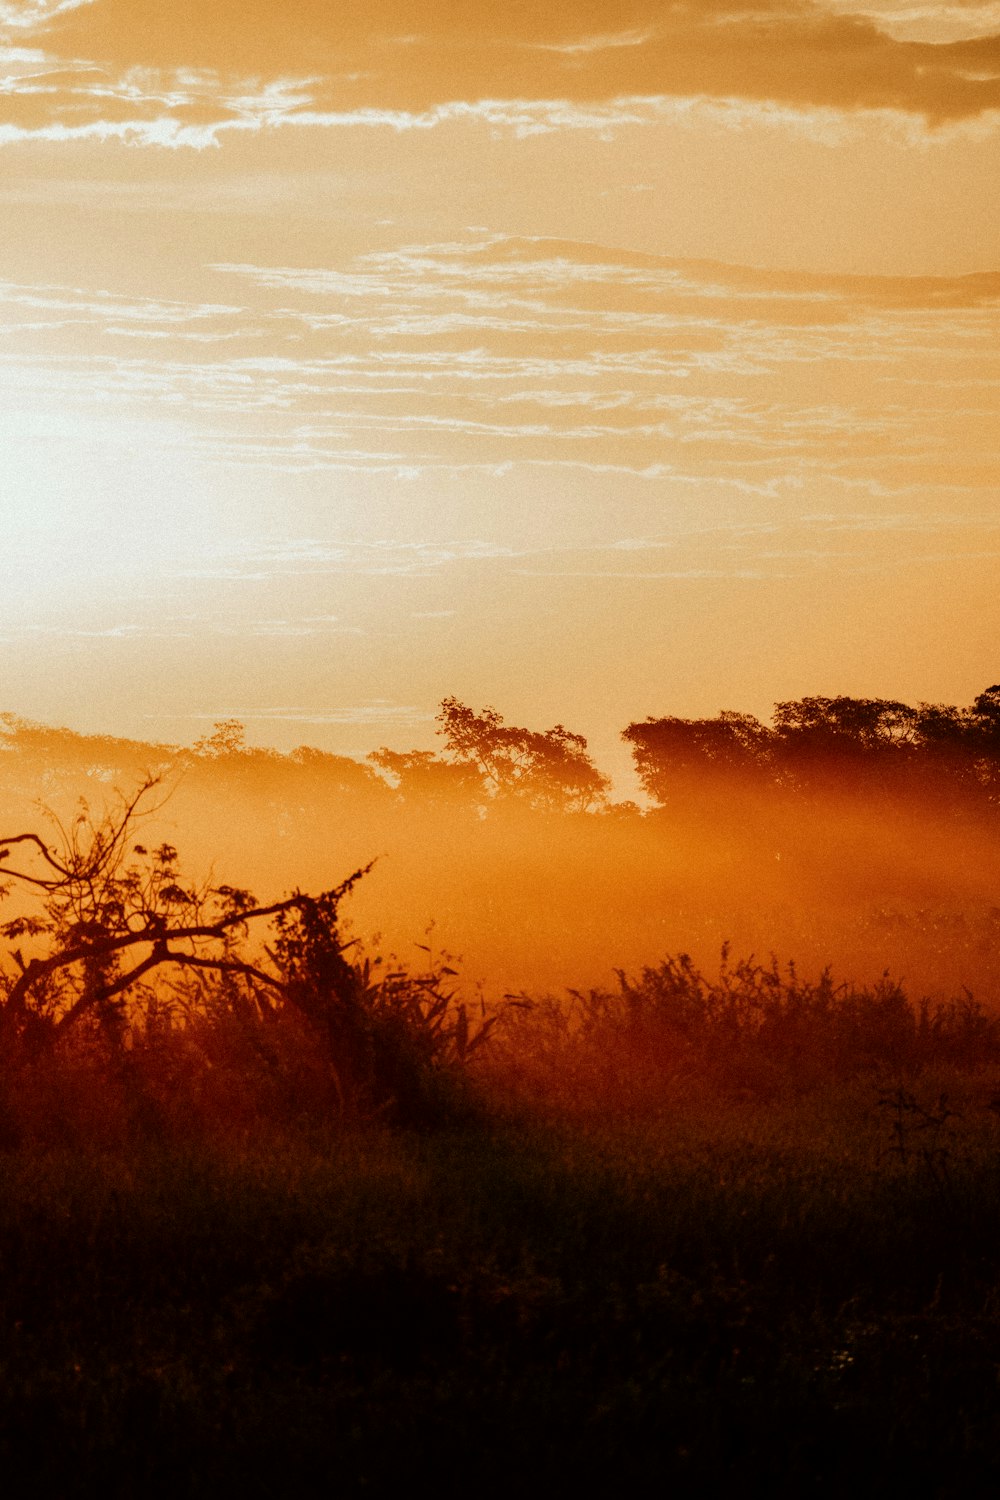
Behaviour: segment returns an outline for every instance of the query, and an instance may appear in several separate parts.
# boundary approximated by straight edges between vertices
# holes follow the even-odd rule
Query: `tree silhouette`
[[[249,891],[228,885],[193,885],[179,871],[177,850],[165,842],[152,850],[134,840],[136,826],[158,781],[148,778],[134,796],[96,822],[84,803],[69,827],[53,818],[58,839],[52,844],[33,831],[0,838],[0,865],[6,878],[0,893],[7,896],[15,885],[37,897],[36,909],[0,925],[0,934],[14,943],[42,945],[43,952],[25,957],[23,945],[10,949],[16,969],[5,976],[0,1026],[7,1043],[27,1043],[30,1051],[42,1050],[89,1016],[108,1031],[121,1023],[128,998],[137,996],[153,971],[166,968],[240,977],[252,987],[287,993],[285,977],[249,957],[244,946],[250,924],[276,918],[288,920],[317,901],[298,892],[268,905],[258,904]],[[323,898],[331,922],[341,900],[365,872],[359,869]]]
[[[488,796],[497,799],[517,799],[537,810],[567,812],[592,810],[605,805],[611,782],[594,766],[587,752],[587,739],[558,725],[544,733],[507,725],[495,709],[487,707],[479,714],[453,696],[443,699],[436,719],[446,744],[446,755],[452,764],[475,769]]]
[[[215,722],[211,733],[200,738],[191,749],[193,754],[210,758],[217,758],[245,754],[248,750],[245,725],[239,719],[230,718]]]
[[[919,712],[900,701],[839,696],[834,697],[812,697],[776,703],[772,719],[779,744],[794,757],[843,757],[854,759],[862,756],[887,755],[919,745]]]
[[[716,718],[690,720],[672,716],[628,725],[621,737],[631,745],[638,775],[648,795],[661,804],[702,795],[713,787],[729,789],[733,783],[759,779],[770,763],[773,735],[755,716],[725,710]]]
[[[396,752],[384,747],[369,754],[368,760],[391,781],[396,792],[403,801],[433,806],[463,804],[467,806],[481,800],[484,790],[482,777],[474,764],[464,761],[446,761],[431,751]]]
[[[723,711],[715,719],[652,718],[628,725],[622,736],[631,745],[636,769],[648,794],[659,803],[704,802],[753,786],[791,794],[822,789],[884,797],[919,792],[959,806],[995,802],[1000,791],[1000,684],[981,692],[970,708],[925,704],[914,707],[893,699],[812,696],[776,703],[770,728],[749,715]]]
[[[474,1022],[448,982],[455,973],[442,956],[418,973],[352,955],[340,927],[340,903],[371,866],[356,870],[337,886],[313,896],[300,891],[265,905],[237,886],[188,883],[180,873],[177,851],[168,843],[151,848],[134,840],[138,823],[157,809],[143,806],[158,783],[148,778],[137,792],[96,821],[84,804],[68,826],[56,821],[54,842],[30,831],[0,838],[0,867],[7,878],[0,895],[17,888],[36,899],[34,908],[0,925],[0,934],[11,943],[12,966],[0,974],[0,1116],[8,1083],[48,1057],[67,1034],[101,1041],[101,1055],[123,1060],[162,992],[164,978],[185,996],[188,1017],[235,1017],[243,1034],[252,1029],[260,1049],[273,1056],[274,1037],[305,1035],[311,1067],[318,1066],[337,1114],[419,1124],[447,1117],[462,1104],[462,1069],[491,1033],[494,1017]],[[251,930],[268,924],[268,939],[250,947]]]

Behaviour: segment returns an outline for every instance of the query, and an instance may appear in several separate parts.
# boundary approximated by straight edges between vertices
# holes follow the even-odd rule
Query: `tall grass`
[[[1000,1475],[1000,1418],[994,1381],[1000,1352],[1000,1142],[995,1117],[966,1098],[953,1129],[948,1193],[917,1157],[893,1154],[891,1124],[867,1083],[857,1080],[834,1099],[708,1107],[672,1122],[439,1132],[270,1133],[239,1144],[100,1151],[24,1149],[5,1158],[0,1214],[0,1316],[6,1336],[0,1370],[0,1455],[27,1492],[204,1495],[237,1486],[248,1494],[386,1493],[415,1485],[487,1495],[598,1483],[636,1492],[834,1493],[898,1483],[919,1495],[986,1494]]]
[[[915,1001],[891,978],[863,987],[837,981],[828,969],[808,980],[791,965],[732,959],[725,949],[717,972],[709,977],[682,954],[630,975],[619,972],[615,989],[568,992],[562,997],[509,996],[491,1011],[462,1000],[452,966],[440,957],[423,972],[339,955],[336,975],[299,977],[295,1003],[282,1004],[228,976],[150,991],[122,1025],[108,1028],[96,1016],[41,1052],[0,1058],[0,1140],[115,1144],[134,1136],[162,1140],[236,1136],[259,1126],[345,1128],[369,1122],[436,1129],[474,1118],[622,1118],[661,1114],[704,1099],[773,1101],[831,1090],[859,1076],[887,1088],[937,1068],[969,1075],[1000,1068],[1000,1022],[966,993],[949,1002]]]
[[[973,1073],[1000,1065],[1000,1022],[966,993],[950,1001],[911,1000],[901,984],[887,976],[871,987],[837,981],[828,968],[815,979],[803,978],[794,965],[731,959],[725,948],[717,974],[708,977],[685,955],[668,958],[632,977],[619,971],[615,990],[570,991],[565,999],[512,997],[485,1067],[497,1092],[528,1109],[579,1117],[655,1113],[707,1097],[769,1101],[833,1088],[864,1076],[886,1085],[937,1068]]]

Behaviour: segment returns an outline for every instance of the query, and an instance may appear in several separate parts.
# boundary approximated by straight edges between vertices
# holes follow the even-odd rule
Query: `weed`
[[[880,1158],[892,1158],[903,1168],[915,1168],[921,1171],[943,1201],[951,1208],[955,1208],[955,1186],[951,1169],[954,1154],[955,1126],[963,1117],[950,1107],[948,1094],[942,1091],[932,1105],[923,1104],[914,1093],[900,1085],[879,1095],[877,1107],[884,1111],[889,1124],[889,1142],[880,1151]]]

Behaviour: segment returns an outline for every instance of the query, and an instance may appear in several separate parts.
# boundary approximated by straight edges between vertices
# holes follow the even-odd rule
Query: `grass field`
[[[631,1121],[479,1123],[439,1132],[275,1130],[221,1144],[11,1150],[0,1161],[2,1467],[22,1493],[207,1494],[232,1487],[247,1495],[394,1493],[425,1480],[442,1493],[530,1493],[594,1481],[622,1493],[844,1494],[903,1484],[911,1495],[992,1494],[1000,1473],[1000,1134],[988,1077],[968,1072],[912,1076],[896,1091],[871,1076],[781,1101],[707,1099]]]

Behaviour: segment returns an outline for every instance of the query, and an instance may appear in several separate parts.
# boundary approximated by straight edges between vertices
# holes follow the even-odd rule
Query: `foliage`
[[[769,728],[750,715],[722,711],[715,719],[654,718],[629,724],[621,736],[632,748],[638,773],[648,794],[661,805],[693,797],[718,785],[754,787],[771,792],[795,792],[825,786],[861,793],[867,790],[906,795],[925,790],[945,799],[960,795],[994,803],[1000,788],[1000,688],[997,684],[978,696],[968,709],[924,703],[914,707],[894,699],[813,696],[776,703]]]
[[[457,1102],[457,1077],[490,1032],[491,1020],[472,1026],[466,1008],[445,983],[456,972],[441,960],[419,975],[351,958],[340,928],[340,903],[367,871],[361,868],[334,888],[311,896],[300,891],[264,906],[242,887],[187,882],[181,872],[176,849],[165,843],[151,849],[135,840],[136,823],[155,809],[142,808],[157,783],[148,780],[135,795],[96,821],[84,803],[68,827],[55,820],[57,844],[31,832],[0,838],[0,856],[7,878],[4,895],[16,884],[36,901],[1,926],[13,963],[0,977],[0,1070],[10,1082],[76,1037],[78,1046],[135,1063],[140,1054],[180,1057],[187,1043],[201,1044],[203,1062],[220,1031],[255,1035],[251,1053],[277,1067],[300,1047],[303,1027],[315,1054],[304,1071],[326,1075],[339,1117],[360,1118],[373,1114],[414,1124],[430,1123]],[[272,939],[261,954],[250,946],[251,925],[272,924]]]
[[[235,718],[215,722],[212,732],[199,739],[192,748],[193,755],[214,759],[247,753],[246,730],[243,722]]]
[[[665,803],[678,796],[689,798],[704,786],[707,778],[724,778],[728,783],[749,778],[765,769],[770,764],[772,735],[753,715],[724,711],[715,719],[687,720],[672,716],[629,725],[621,736],[631,745],[638,775],[647,793],[658,802]]]
[[[45,1046],[88,1017],[106,1029],[121,1022],[129,997],[146,993],[147,977],[162,967],[238,974],[254,985],[273,986],[275,981],[244,954],[241,941],[251,921],[272,916],[294,904],[297,898],[260,907],[249,892],[233,886],[188,883],[179,871],[177,850],[166,842],[151,850],[134,839],[134,828],[157,781],[147,781],[134,796],[96,822],[85,802],[68,828],[53,817],[59,843],[50,846],[35,832],[0,838],[0,857],[7,879],[3,894],[15,883],[37,897],[36,908],[3,924],[0,933],[11,941],[27,940],[44,951],[25,956],[21,946],[10,950],[17,969],[7,974],[2,1018],[7,1040],[27,1042],[30,1051]],[[29,868],[14,868],[12,858],[27,854]]]
[[[488,1063],[499,1089],[528,1109],[598,1118],[610,1110],[623,1115],[656,1115],[693,1096],[774,1100],[818,1091],[867,1075],[879,1080],[896,1079],[941,1065],[971,1071],[1000,1064],[1000,1018],[987,1012],[968,994],[950,1002],[911,1001],[902,985],[888,976],[870,987],[836,982],[828,968],[812,981],[799,974],[794,964],[760,963],[751,958],[733,961],[724,946],[717,974],[707,976],[684,952],[642,969],[637,976],[617,971],[618,989],[571,990],[568,1003],[520,997],[503,1018],[499,1044]]]
[[[605,804],[610,783],[594,766],[587,752],[586,738],[565,729],[561,724],[542,732],[507,725],[495,709],[488,707],[478,714],[454,697],[444,698],[436,719],[446,744],[446,753],[453,764],[475,769],[489,797],[519,799],[537,810],[566,812],[586,811]]]
[[[483,782],[476,765],[466,761],[451,762],[444,760],[431,751],[397,752],[383,747],[366,758],[390,779],[401,800],[419,804],[434,806],[475,803],[483,797]]]
[[[344,955],[353,945],[341,940],[338,906],[343,889],[313,897],[299,895],[295,905],[279,911],[274,918],[275,935],[267,951],[281,977],[284,996],[303,1015],[322,1042],[324,1055],[329,1059],[340,1108],[356,1116],[383,1118],[412,1125],[430,1124],[459,1107],[460,1075],[467,1062],[488,1038],[496,1019],[483,1017],[478,1025],[471,1024],[467,1008],[447,983],[457,972],[443,957],[426,968],[417,975],[397,966],[386,968],[367,959],[352,963]]]

